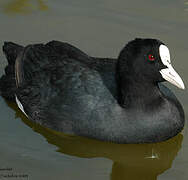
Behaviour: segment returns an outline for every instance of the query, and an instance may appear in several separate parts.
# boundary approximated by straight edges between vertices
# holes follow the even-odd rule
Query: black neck
[[[155,103],[157,105],[159,105],[161,103],[162,95],[160,91],[157,83],[147,82],[138,77],[139,78],[135,78],[131,77],[129,79],[127,75],[127,78],[123,78],[119,83],[119,102],[123,107],[128,108],[132,107],[143,108],[150,108],[151,103],[153,108]]]

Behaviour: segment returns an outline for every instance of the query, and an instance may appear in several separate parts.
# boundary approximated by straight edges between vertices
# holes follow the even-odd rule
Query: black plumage
[[[46,127],[69,134],[73,134],[119,143],[142,143],[162,141],[174,136],[181,131],[184,125],[184,112],[179,102],[172,92],[166,87],[159,82],[165,81],[158,71],[164,67],[160,59],[158,50],[159,46],[163,42],[153,39],[136,39],[127,44],[122,50],[117,59],[91,57],[70,44],[56,41],[52,41],[46,44],[37,44],[24,47],[9,42],[4,44],[3,49],[9,63],[6,69],[10,69],[10,72],[6,71],[0,81],[0,87],[1,95],[10,100],[14,100],[15,94],[23,106],[25,112],[29,119]],[[149,52],[153,53],[157,59],[155,62],[148,62],[145,57]],[[9,92],[9,86],[13,87]]]

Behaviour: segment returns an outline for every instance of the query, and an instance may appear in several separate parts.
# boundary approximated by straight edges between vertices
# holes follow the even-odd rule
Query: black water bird
[[[24,47],[11,42],[5,42],[3,48],[4,53],[8,61],[8,65],[5,69],[5,73],[0,80],[0,91],[2,96],[11,101],[16,101],[19,107],[22,111],[30,120],[49,128],[69,134],[74,134],[111,142],[122,143],[146,143],[164,141],[176,135],[183,129],[184,123],[184,113],[181,105],[173,93],[165,86],[160,83],[166,80],[184,90],[184,84],[180,77],[172,67],[171,63],[169,50],[165,44],[158,40],[154,39],[143,39],[137,38],[126,45],[121,51],[117,59],[91,57],[75,47],[67,43],[55,41],[52,41],[46,44],[35,44]]]

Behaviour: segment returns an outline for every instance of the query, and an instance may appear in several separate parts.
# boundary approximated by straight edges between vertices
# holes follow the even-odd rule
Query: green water
[[[176,1],[168,0],[164,1],[160,0],[130,1],[119,0],[115,1],[109,0],[92,0],[94,1],[84,0],[74,1],[68,0],[0,0],[0,47],[2,47],[4,41],[12,41],[24,45],[33,43],[46,42],[54,39],[68,42],[78,47],[90,55],[94,56],[111,57],[117,57],[118,53],[125,44],[136,37],[147,37],[158,38],[167,44],[170,50],[173,65],[184,81],[186,87],[188,83],[188,63],[187,59],[188,45],[188,0],[182,0]],[[154,144],[132,145],[124,145],[108,143],[73,136],[69,136],[48,130],[30,122],[24,116],[17,108],[14,104],[10,104],[0,97],[0,179],[13,179],[22,180],[22,179],[39,180],[110,180],[188,180],[188,140],[187,125],[182,133],[168,141]],[[183,105],[187,120],[188,108],[188,96],[187,89],[183,91],[171,85],[167,84],[174,92]],[[6,62],[2,50],[0,50],[0,75],[2,75]],[[17,174],[24,177],[15,177]],[[5,177],[9,175],[13,177]]]

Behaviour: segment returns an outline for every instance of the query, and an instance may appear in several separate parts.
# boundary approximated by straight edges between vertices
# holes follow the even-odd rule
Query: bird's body
[[[66,43],[54,41],[44,44],[30,45],[26,47],[17,46],[16,44],[6,43],[3,48],[8,60],[15,63],[9,63],[9,70],[13,66],[15,67],[16,87],[12,90],[19,106],[29,119],[42,125],[49,128],[69,134],[73,134],[119,143],[141,143],[162,141],[174,136],[181,131],[184,125],[184,114],[181,105],[171,91],[159,82],[153,83],[150,80],[141,82],[145,77],[146,72],[143,77],[133,70],[126,70],[127,75],[122,84],[121,68],[125,66],[119,59],[99,58],[90,57],[78,49]],[[7,81],[8,73],[1,79],[0,86]],[[6,98],[6,93],[1,87],[2,94]],[[123,54],[123,50],[119,57]]]

